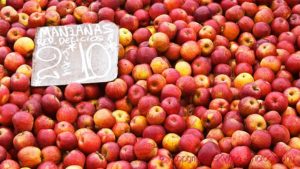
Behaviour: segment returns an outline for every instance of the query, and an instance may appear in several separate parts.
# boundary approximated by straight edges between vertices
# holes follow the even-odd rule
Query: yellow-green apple
[[[158,52],[162,52],[166,51],[169,47],[169,42],[170,44],[169,40],[170,41],[168,36],[165,33],[160,32],[153,34],[149,39],[149,46],[155,48]]]
[[[300,101],[300,90],[296,87],[291,87],[287,88],[284,92],[284,94],[287,98],[290,106],[291,105],[295,105],[298,101],[299,99]]]
[[[165,135],[162,141],[162,144],[163,148],[167,149],[168,150],[173,153],[177,152],[179,149],[180,136],[174,133],[170,133],[166,135]]]
[[[136,64],[132,71],[132,75],[133,77],[136,81],[139,80],[145,80],[152,75],[151,66],[150,68],[149,64],[138,64],[137,66]]]
[[[199,162],[196,156],[193,154],[189,152],[183,151],[179,152],[174,158],[174,164],[176,168],[181,169],[196,169],[199,163]]]
[[[238,88],[239,89],[240,89],[245,85],[249,83],[254,82],[254,79],[252,75],[248,73],[242,73],[237,76],[235,78],[233,82],[234,83],[234,87]]]
[[[186,117],[186,124],[188,129],[196,129],[202,132],[204,129],[203,130],[203,125],[201,119],[198,117],[194,115],[189,115],[191,116]]]
[[[141,136],[143,132],[143,131],[146,127],[147,125],[147,121],[145,116],[138,115],[138,116],[133,117],[131,121],[130,122],[130,128],[131,132],[138,136]]]
[[[160,74],[161,74],[166,78],[164,75],[165,74],[162,74],[164,71],[165,70],[169,68],[170,68],[170,64],[166,58],[158,57],[154,57],[156,58],[153,58],[150,64],[151,70],[152,68],[153,73]]]
[[[128,29],[124,28],[120,28],[119,31],[119,40],[120,44],[124,46],[124,47],[130,44],[132,40],[133,36],[132,38],[133,35],[132,34]]]
[[[205,57],[206,56],[212,53],[212,52],[214,48],[214,44],[212,40],[205,38],[203,39],[201,39],[197,42],[200,48],[201,52],[201,55],[202,53]]]
[[[54,11],[46,11],[45,16],[46,21],[46,25],[51,26],[58,26],[60,24],[61,18],[58,12]]]
[[[191,65],[187,62],[183,60],[179,60],[175,65],[175,69],[178,71],[181,76],[190,76],[192,73],[192,69]]]

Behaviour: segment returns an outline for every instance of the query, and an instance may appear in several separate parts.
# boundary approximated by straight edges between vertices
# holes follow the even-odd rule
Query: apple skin
[[[270,110],[274,110],[280,112],[281,112],[285,111],[288,106],[288,101],[286,97],[282,93],[278,92],[272,92],[270,93],[266,96],[264,104],[265,104],[266,109]]]
[[[218,145],[212,142],[208,142],[203,145],[202,146],[198,153],[198,156],[197,156],[200,163],[206,166],[210,166],[214,158],[217,154],[221,153],[220,149]]]
[[[248,166],[248,165],[250,162],[252,157],[251,150],[246,146],[238,146],[234,148],[233,148],[230,153],[230,156],[233,161],[234,165],[234,166],[239,167],[243,167]],[[242,153],[244,154],[243,158],[240,158],[239,154]]]
[[[174,158],[174,163],[175,167],[179,169],[192,168],[196,168],[198,166],[199,162],[196,156],[193,154],[189,152],[183,151],[179,152]]]
[[[270,125],[267,129],[272,138],[272,144],[277,144],[275,143],[281,142],[288,143],[288,142],[290,139],[290,134],[288,130],[285,126],[278,124],[273,124],[275,125]]]
[[[33,127],[34,119],[32,115],[30,113],[22,111],[18,111],[20,112],[15,113],[12,118],[12,122],[14,127],[17,132],[27,131],[31,131]]]
[[[49,146],[45,147],[41,150],[42,152],[43,161],[50,161],[56,164],[58,164],[62,159],[62,155],[59,148],[56,146]]]
[[[216,155],[213,160],[212,163],[211,167],[212,169],[216,169],[224,167],[233,167],[234,165],[232,160],[229,154],[225,153],[221,153],[217,155]]]
[[[251,146],[255,148],[256,149],[260,149],[269,148],[271,145],[271,138],[272,140],[270,133],[269,135],[268,131],[264,130],[258,130],[254,131],[251,135]],[[264,139],[261,139],[262,138]]]
[[[19,169],[20,168],[19,164],[15,161],[10,159],[5,159],[7,160],[2,161],[0,165],[1,168],[6,169]]]
[[[84,154],[78,150],[74,150],[70,151],[64,158],[63,161],[63,166],[66,167],[73,165],[77,165],[83,167],[84,167],[84,166],[86,159]]]
[[[186,124],[183,118],[180,116],[176,114],[172,114],[168,116],[167,117],[164,123],[164,127],[168,132],[172,132],[177,134],[181,134],[185,129],[186,128]]]
[[[38,132],[37,136],[37,140],[38,144],[41,148],[48,146],[54,145],[56,141],[56,135],[53,129],[42,129]]]
[[[244,127],[242,123],[236,120],[237,119],[229,118],[231,119],[224,120],[222,127],[222,129],[223,133],[227,136],[231,136],[232,135],[234,131],[239,130],[243,130]]]
[[[56,96],[51,94],[46,94],[44,95],[43,96],[41,102],[42,110],[43,108],[44,112],[50,115],[54,115],[60,107],[61,106],[60,102]]]
[[[59,148],[65,150],[72,150],[78,146],[77,139],[74,133],[73,133],[66,131],[67,132],[63,132],[57,135],[56,143]]]
[[[58,169],[57,165],[54,163],[50,161],[47,161],[43,162],[39,165],[37,169],[46,169],[47,168]]]
[[[87,169],[100,168],[106,168],[107,164],[107,162],[104,156],[101,154],[97,152],[96,152],[89,154],[86,159],[86,165]]]
[[[157,145],[154,140],[147,138],[142,138],[141,140],[137,141],[135,145],[134,146],[134,152],[137,158],[137,159],[144,160],[149,160],[157,155],[157,151],[158,151]]]
[[[22,167],[35,167],[40,164],[42,160],[41,157],[41,150],[39,148],[31,146],[29,146],[21,149],[18,153],[18,158]]]
[[[299,161],[296,159],[298,159],[300,155],[300,151],[297,149],[290,149],[290,150],[286,152],[284,156],[282,158],[283,164],[290,168],[291,168],[295,167],[300,166]]]

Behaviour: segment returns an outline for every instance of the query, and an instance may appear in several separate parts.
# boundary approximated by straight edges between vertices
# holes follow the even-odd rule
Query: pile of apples
[[[145,169],[229,169],[233,168],[266,169],[300,169],[300,50],[300,0],[294,0],[171,0],[0,0],[0,165],[0,169]],[[119,75],[114,81],[103,84],[86,84],[72,83],[66,86],[52,86],[35,88],[30,86],[32,54],[35,46],[34,41],[35,32],[38,27],[77,24],[97,23],[103,20],[109,20],[119,25],[119,43],[118,65]]]

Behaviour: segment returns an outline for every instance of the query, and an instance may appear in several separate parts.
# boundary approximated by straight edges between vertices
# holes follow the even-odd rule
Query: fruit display
[[[0,0],[0,169],[166,169],[296,169],[300,168],[300,0],[295,0]],[[34,38],[38,27],[98,23],[105,20],[113,22],[119,26],[118,76],[115,80],[105,83],[83,84],[73,82],[65,86],[31,87],[32,66],[32,57],[35,47]]]

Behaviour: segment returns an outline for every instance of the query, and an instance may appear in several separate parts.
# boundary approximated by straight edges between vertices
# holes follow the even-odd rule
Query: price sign
[[[70,25],[66,26],[44,27],[38,28],[35,40],[36,47],[33,56],[33,64],[32,62],[33,71],[31,83],[32,86],[66,85],[72,82],[87,83],[91,83],[111,81],[117,77],[118,69],[117,71],[118,53],[118,27],[113,23],[105,21],[97,24]]]

